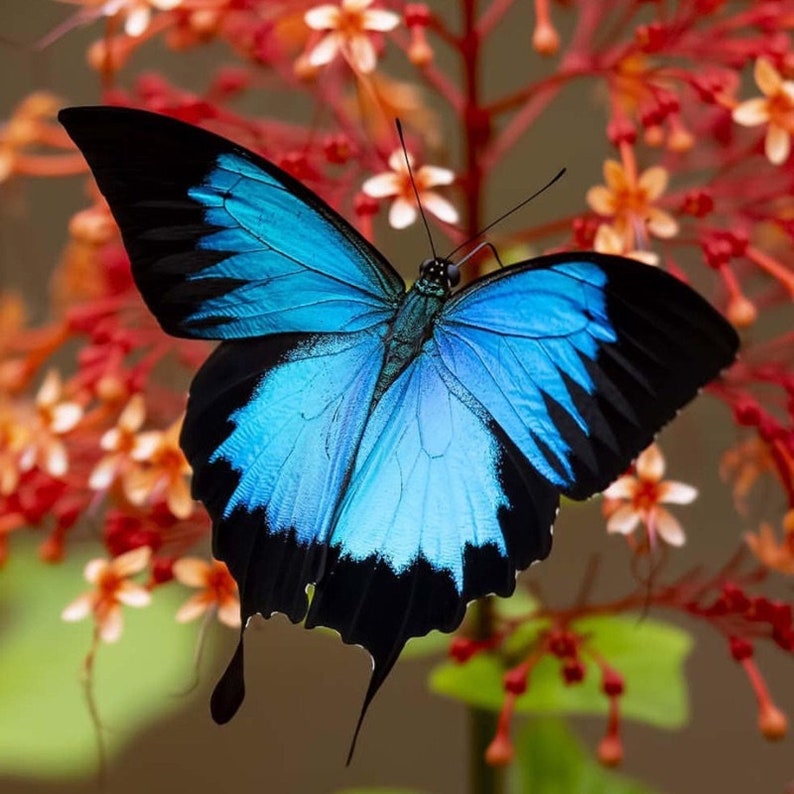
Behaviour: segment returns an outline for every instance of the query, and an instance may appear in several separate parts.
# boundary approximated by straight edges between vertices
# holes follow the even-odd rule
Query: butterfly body
[[[458,267],[438,257],[427,261],[410,291],[383,256],[323,201],[273,164],[212,133],[154,114],[122,108],[74,108],[61,111],[60,120],[83,151],[121,229],[137,287],[165,330],[179,336],[221,340],[192,383],[180,442],[193,469],[193,494],[205,504],[213,522],[213,553],[226,562],[240,589],[242,619],[281,612],[295,622],[336,628],[344,641],[365,646],[375,663],[364,707],[369,704],[410,637],[457,628],[470,601],[490,593],[507,596],[515,589],[516,573],[548,555],[560,494],[581,500],[604,489],[702,386],[733,361],[739,341],[727,322],[693,290],[657,268],[589,251],[562,253],[517,263],[456,290]],[[242,638],[212,698],[212,714],[221,723],[231,718],[244,698]]]
[[[382,370],[375,388],[373,399],[378,400],[410,362],[418,355],[422,347],[432,334],[432,324],[450,293],[446,272],[446,263],[442,262],[440,268],[425,271],[406,294],[389,328],[385,341],[385,356]]]

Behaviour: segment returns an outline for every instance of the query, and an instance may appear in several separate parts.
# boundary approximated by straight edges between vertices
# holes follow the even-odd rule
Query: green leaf
[[[659,621],[629,617],[595,617],[578,621],[572,626],[577,632],[588,636],[588,643],[623,676],[626,683],[626,693],[621,699],[622,716],[668,729],[683,727],[688,718],[688,696],[683,664],[693,644],[690,636],[679,628]],[[516,701],[516,713],[549,713],[606,714],[609,700],[600,692],[600,671],[594,663],[589,664],[585,680],[578,685],[566,686],[561,677],[559,659],[546,655],[532,670],[528,691]],[[441,665],[431,673],[430,686],[433,691],[476,707],[499,711],[505,698],[501,680],[506,666],[498,655],[481,653],[462,665],[450,662]]]
[[[64,606],[91,587],[83,578],[82,571],[88,558],[105,556],[99,545],[74,550],[64,562],[53,566],[39,561],[33,540],[15,541],[10,558],[0,572],[0,642],[3,648],[0,657],[0,766],[4,773],[38,777],[95,776],[97,769],[96,731],[90,719],[81,682],[82,663],[91,645],[92,622],[66,623],[59,617]],[[186,589],[169,585],[157,590],[150,606],[140,609],[124,608],[124,631],[118,644],[101,644],[95,660],[95,697],[105,730],[103,734],[110,757],[156,720],[185,705],[184,691],[193,683],[192,665],[196,638],[196,628],[179,624],[173,618],[178,607],[188,596]]]
[[[562,720],[543,718],[529,721],[518,735],[515,743],[517,759],[518,784],[514,790],[523,794],[652,794],[652,790],[645,785],[602,767],[584,749]]]

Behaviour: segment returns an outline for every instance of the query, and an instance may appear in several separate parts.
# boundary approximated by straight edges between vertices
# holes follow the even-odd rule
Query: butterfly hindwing
[[[222,343],[199,371],[193,383],[180,442],[193,469],[193,495],[204,502],[213,520],[213,555],[226,562],[239,587],[243,622],[258,612],[267,617],[279,611],[295,622],[304,618],[308,603],[306,587],[319,579],[338,497],[342,491],[363,430],[382,357],[385,326],[349,334],[289,334]],[[215,718],[224,723],[240,703],[219,705],[217,696],[212,704]],[[242,672],[241,647],[229,671],[235,685]]]
[[[391,318],[405,289],[402,280],[384,258],[320,198],[271,163],[217,135],[166,116],[127,108],[88,107],[62,110],[58,117],[84,154],[120,228],[132,265],[133,275],[145,301],[164,329],[173,335],[212,339],[248,338],[272,333],[357,331]]]
[[[337,629],[346,642],[364,645],[374,657],[374,672],[367,698],[368,703],[410,637],[421,636],[434,629],[450,632],[460,624],[469,601],[492,592],[506,597],[514,591],[516,572],[548,554],[551,543],[551,527],[558,505],[558,492],[541,477],[474,400],[453,382],[433,349],[426,350],[409,366],[375,405],[358,450],[348,486],[341,501],[330,540],[329,561],[310,608],[307,625],[325,625]]]
[[[472,284],[449,300],[437,320],[433,338],[442,361],[454,379],[473,396],[548,481],[571,498],[584,498],[606,487],[652,439],[655,433],[710,380],[733,360],[739,343],[735,333],[722,316],[694,291],[663,271],[618,257],[587,253],[551,255],[507,268]]]

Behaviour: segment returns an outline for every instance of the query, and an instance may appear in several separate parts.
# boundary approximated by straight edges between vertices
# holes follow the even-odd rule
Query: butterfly
[[[215,134],[164,116],[127,108],[85,107],[61,110],[60,121],[82,151],[121,230],[137,288],[165,331],[176,336],[221,341],[192,381],[180,443],[193,469],[192,494],[204,503],[213,521],[213,554],[227,564],[239,587],[243,625],[254,614],[284,613],[291,621],[336,629],[343,641],[365,647],[374,666],[358,725],[409,638],[459,627],[469,602],[488,594],[511,595],[519,571],[548,556],[560,495],[580,500],[604,489],[702,387],[735,359],[739,341],[731,325],[695,291],[663,271],[629,259],[592,252],[558,253],[513,264],[457,290],[458,266],[440,257],[425,261],[411,290],[381,254],[318,196],[269,161]],[[243,628],[235,654],[211,697],[211,714],[220,723],[230,720],[244,699]]]

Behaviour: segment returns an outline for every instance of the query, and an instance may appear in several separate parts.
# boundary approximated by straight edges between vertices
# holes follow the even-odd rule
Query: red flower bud
[[[603,671],[602,682],[601,687],[603,692],[610,697],[615,697],[623,695],[625,690],[625,685],[623,677],[616,671],[606,666]]]
[[[465,662],[480,650],[481,646],[473,640],[465,637],[455,637],[450,644],[449,650],[449,654],[452,659],[459,663]]]
[[[735,661],[740,662],[752,657],[754,651],[753,646],[750,642],[742,638],[734,636],[730,636],[729,641],[730,651],[731,655]]]
[[[564,681],[566,685],[574,685],[581,682],[584,678],[586,669],[582,662],[574,658],[568,658],[563,664],[561,670]]]

